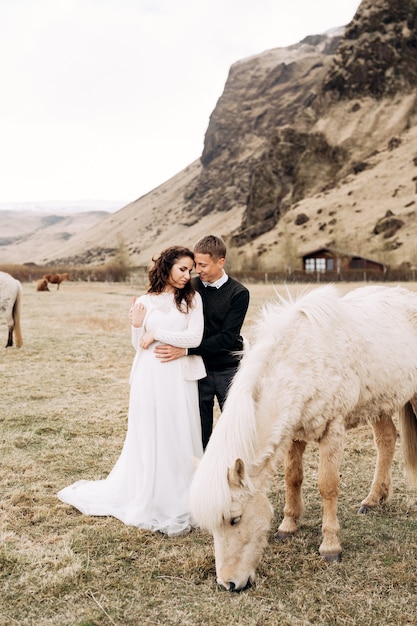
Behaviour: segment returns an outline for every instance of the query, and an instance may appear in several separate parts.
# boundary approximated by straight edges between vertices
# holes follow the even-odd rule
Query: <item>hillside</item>
[[[61,255],[63,250],[70,239],[87,230],[93,229],[110,214],[106,210],[91,210],[67,212],[60,212],[59,207],[56,211],[43,209],[35,210],[31,208],[23,208],[21,209],[0,209],[0,263],[17,264],[32,262],[37,263],[42,263],[45,256]]]
[[[351,24],[324,34],[310,36],[292,47],[274,49],[238,62],[231,67],[224,89],[210,118],[201,158],[151,192],[57,245],[47,242],[32,257],[34,262],[96,263],[106,261],[113,253],[121,236],[135,265],[146,265],[156,251],[172,243],[192,245],[197,238],[210,232],[221,234],[227,239],[233,268],[250,267],[263,270],[296,268],[300,255],[322,246],[332,246],[395,266],[402,264],[417,266],[417,128],[417,0],[405,0],[400,4],[393,0],[363,0]]]

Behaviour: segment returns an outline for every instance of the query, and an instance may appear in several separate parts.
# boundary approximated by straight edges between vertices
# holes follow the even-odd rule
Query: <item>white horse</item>
[[[372,425],[377,452],[377,461],[370,493],[362,502],[359,513],[385,502],[391,494],[391,469],[397,432],[391,417],[400,411],[400,432],[406,471],[411,483],[417,486],[417,420],[413,405],[417,407],[417,294],[401,288],[373,287],[358,288],[343,297],[330,285],[315,290],[295,301],[282,301],[266,306],[257,327],[256,338],[250,350],[244,355],[221,415],[193,479],[191,490],[191,510],[197,524],[213,534],[218,583],[230,590],[242,590],[254,581],[256,568],[261,558],[273,514],[266,492],[277,463],[285,463],[286,496],[283,519],[277,537],[283,538],[296,532],[303,509],[301,489],[303,477],[302,456],[308,441],[319,443],[318,486],[323,503],[322,541],[319,552],[327,560],[340,560],[341,552],[337,506],[340,467],[346,430],[364,422]]]
[[[23,342],[20,322],[21,304],[22,292],[21,283],[9,274],[4,272],[0,272],[0,309],[5,315],[8,328],[8,338],[6,348],[13,346],[13,334],[15,335],[16,347],[21,347]]]

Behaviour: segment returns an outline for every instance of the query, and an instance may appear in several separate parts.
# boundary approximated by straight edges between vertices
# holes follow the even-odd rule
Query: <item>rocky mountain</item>
[[[53,252],[46,246],[35,262],[97,263],[107,260],[113,253],[121,236],[135,265],[146,265],[155,252],[172,243],[192,245],[199,236],[211,232],[223,235],[228,240],[230,264],[236,269],[244,267],[266,270],[298,268],[300,255],[323,246],[331,246],[396,266],[402,264],[417,265],[417,0],[363,0],[350,24],[324,34],[313,35],[290,47],[273,49],[238,62],[231,67],[224,89],[210,118],[201,158],[158,188],[102,220],[92,228],[74,235]]]

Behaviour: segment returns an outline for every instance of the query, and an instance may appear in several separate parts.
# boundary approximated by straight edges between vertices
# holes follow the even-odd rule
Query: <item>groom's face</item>
[[[219,279],[223,274],[223,267],[225,262],[225,258],[219,258],[217,259],[208,254],[196,253],[194,254],[195,264],[195,272],[199,275],[201,280],[207,282],[212,283]]]

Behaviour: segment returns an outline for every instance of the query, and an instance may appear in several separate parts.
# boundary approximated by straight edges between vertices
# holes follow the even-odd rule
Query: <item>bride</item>
[[[156,345],[168,344],[186,348],[196,347],[200,344],[203,333],[203,313],[201,297],[193,288],[190,281],[194,260],[193,252],[186,248],[174,246],[163,251],[158,258],[153,257],[153,265],[149,272],[149,284],[147,293],[133,300],[129,315],[132,327],[132,342],[136,352],[132,367],[130,381],[131,385],[127,432],[121,455],[106,479],[93,481],[81,480],[61,490],[58,494],[60,500],[75,507],[86,515],[101,516],[111,515],[128,525],[176,536],[188,533],[193,525],[189,503],[189,490],[193,472],[192,457],[202,458],[202,450],[197,381],[206,375],[201,357],[193,355],[166,362],[156,358],[153,351]]]

